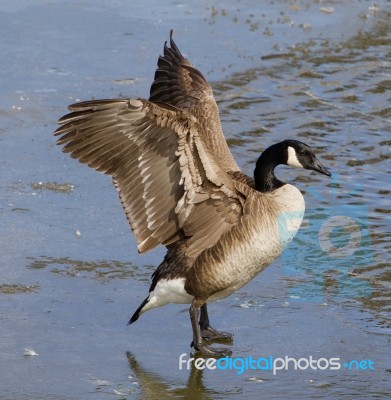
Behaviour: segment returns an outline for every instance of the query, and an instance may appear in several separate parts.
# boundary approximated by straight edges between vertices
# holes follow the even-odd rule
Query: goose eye
[[[298,154],[300,155],[298,156],[304,156],[305,155],[305,151],[303,150],[299,150]]]

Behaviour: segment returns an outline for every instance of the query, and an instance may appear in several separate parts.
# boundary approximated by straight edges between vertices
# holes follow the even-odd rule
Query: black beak
[[[307,168],[313,170],[320,173],[330,177],[331,175],[330,171],[323,166],[320,162],[320,161],[315,158],[314,162]]]

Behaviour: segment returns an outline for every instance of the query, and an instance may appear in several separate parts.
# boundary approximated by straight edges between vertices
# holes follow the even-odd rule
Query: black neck
[[[278,165],[282,164],[281,160],[283,160],[287,157],[283,153],[284,150],[280,144],[280,143],[271,146],[263,152],[257,161],[254,173],[255,189],[260,192],[264,193],[273,191],[278,188],[286,184],[275,177],[274,170]]]

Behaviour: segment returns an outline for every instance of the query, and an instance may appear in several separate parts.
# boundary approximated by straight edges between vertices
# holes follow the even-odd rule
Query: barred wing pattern
[[[212,89],[200,71],[193,66],[181,53],[172,38],[172,30],[170,36],[170,48],[165,42],[163,55],[158,58],[158,64],[153,83],[150,90],[150,101],[168,104],[180,109],[187,109],[191,114],[195,116],[201,125],[213,149],[218,162],[225,171],[239,171],[239,168],[230,151],[226,141],[222,130],[218,108],[214,98]]]
[[[202,251],[214,245],[224,232],[228,231],[241,217],[246,196],[237,190],[232,180],[221,166],[198,120],[186,110],[177,110],[173,107],[155,104],[145,100],[114,99],[90,101],[74,104],[69,107],[71,113],[59,119],[60,126],[54,135],[61,135],[57,143],[64,146],[63,151],[82,162],[99,171],[112,176],[127,217],[138,244],[139,251],[143,253],[161,244],[167,245],[183,237],[188,237],[186,255],[195,257]]]

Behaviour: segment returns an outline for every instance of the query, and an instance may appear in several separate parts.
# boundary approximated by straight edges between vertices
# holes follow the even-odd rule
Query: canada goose
[[[224,298],[238,290],[274,261],[295,235],[301,223],[305,207],[303,196],[297,188],[278,180],[274,174],[275,167],[281,164],[312,170],[330,176],[330,172],[319,162],[309,146],[296,140],[286,140],[269,147],[259,156],[252,179],[241,172],[228,147],[221,128],[218,110],[211,88],[203,76],[180,52],[170,33],[170,47],[164,44],[164,55],[160,56],[149,100],[119,99],[86,101],[69,106],[70,113],[62,117],[55,135],[60,135],[57,144],[64,145],[63,151],[100,172],[111,175],[132,230],[137,240],[139,253],[143,253],[161,244],[167,247],[165,258],[153,274],[149,294],[130,319],[129,324],[135,322],[145,311],[170,303],[191,304],[190,309],[194,348],[205,355],[217,356],[230,353],[229,348],[217,349],[207,345],[203,339],[231,338],[230,334],[218,332],[210,326],[207,310],[207,302]]]

